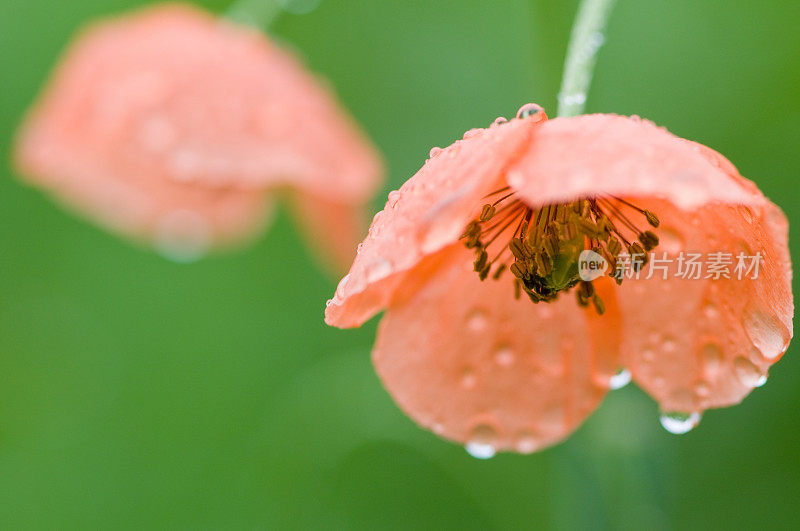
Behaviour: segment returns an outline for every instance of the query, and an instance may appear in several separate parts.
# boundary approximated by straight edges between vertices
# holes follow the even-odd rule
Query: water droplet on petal
[[[506,345],[504,345],[497,349],[494,355],[494,361],[499,365],[503,367],[507,367],[511,366],[514,362],[515,358],[514,352],[512,348]]]
[[[349,282],[350,276],[350,272],[342,278],[337,286],[334,297],[335,300],[341,300],[345,298],[347,294],[347,289]]]
[[[714,304],[710,302],[707,302],[703,305],[702,310],[703,314],[710,320],[714,320],[719,316],[719,312]]]
[[[695,412],[691,413],[671,412],[661,414],[660,421],[665,430],[673,434],[686,434],[699,424],[701,417],[700,413]]]
[[[494,456],[496,452],[494,445],[497,435],[495,429],[488,425],[484,424],[478,424],[472,431],[468,442],[465,447],[466,451],[472,456],[479,459],[488,459]]]
[[[468,442],[465,446],[466,451],[473,457],[479,459],[489,459],[493,457],[497,453],[493,446],[487,444],[483,444],[472,442]]]
[[[207,220],[198,213],[187,210],[178,210],[169,213],[159,220],[156,230],[155,238],[157,249],[167,258],[174,261],[183,263],[195,261],[205,256],[210,247],[212,237],[211,228]]]
[[[791,335],[785,326],[775,316],[753,308],[749,307],[745,309],[743,317],[743,324],[745,332],[752,343],[762,354],[767,360],[772,361],[780,357],[787,350],[791,337]]]
[[[701,347],[701,353],[704,370],[708,376],[715,377],[719,372],[722,365],[723,355],[719,345],[712,343],[707,343]]]
[[[525,431],[519,433],[516,442],[515,447],[518,452],[525,454],[534,452],[538,447],[539,445],[535,437],[532,433]]]
[[[431,158],[431,159],[436,157],[442,153],[443,149],[439,147],[432,147],[429,153],[429,158]]]
[[[462,387],[468,390],[473,389],[477,382],[477,377],[471,369],[467,368],[462,372],[461,379],[461,383]]]
[[[541,107],[533,103],[529,103],[524,105],[518,110],[517,114],[517,118],[523,119],[537,114],[543,111]]]
[[[371,263],[366,267],[365,272],[366,279],[368,283],[376,282],[390,275],[392,271],[392,264],[387,260],[378,258],[375,262]]]
[[[760,387],[766,383],[766,376],[761,373],[758,367],[745,357],[737,357],[734,361],[734,367],[736,375],[742,384],[751,387]]]
[[[467,316],[467,327],[470,331],[475,332],[481,332],[485,330],[488,323],[488,319],[484,310],[479,308],[471,310]]]
[[[390,208],[394,208],[397,203],[400,199],[402,194],[399,190],[394,190],[389,193],[387,199],[387,204]]]
[[[508,120],[504,117],[499,117],[494,120],[490,126],[491,127],[497,127],[504,124],[508,122]]]
[[[662,349],[663,347],[664,352],[674,352],[677,347],[675,339],[671,336],[665,336],[663,339]]]
[[[609,381],[609,388],[612,390],[616,390],[621,388],[629,384],[631,380],[631,372],[624,368],[619,370],[616,374],[611,377]]]
[[[482,129],[478,128],[473,128],[471,129],[466,131],[463,136],[463,139],[468,139],[476,136],[482,133],[483,131]]]

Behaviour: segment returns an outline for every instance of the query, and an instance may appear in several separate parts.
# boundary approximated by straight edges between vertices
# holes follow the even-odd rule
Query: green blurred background
[[[796,344],[771,371],[769,382],[735,408],[708,412],[697,429],[681,437],[661,429],[656,405],[633,385],[614,393],[574,436],[555,448],[528,456],[502,454],[485,462],[417,427],[395,407],[372,371],[369,356],[376,321],[347,333],[324,326],[321,313],[337,282],[316,268],[284,211],[270,231],[252,247],[189,265],[176,264],[119,240],[59,209],[42,194],[17,183],[7,157],[13,130],[74,29],[91,17],[123,11],[141,2],[126,0],[0,0],[0,130],[3,153],[0,227],[0,529],[103,528],[238,529],[267,528],[693,529],[796,528],[800,525],[800,360]],[[534,101],[553,111],[575,0],[448,0],[426,1],[326,0],[307,16],[282,15],[271,32],[299,50],[312,68],[330,78],[342,99],[386,154],[390,176],[384,192],[397,187],[421,165],[432,146],[445,146],[471,127],[488,125],[497,115],[511,116],[523,102]],[[619,0],[600,59],[587,110],[641,115],[721,151],[785,210],[793,226],[800,224],[797,178],[800,173],[800,3],[783,0]],[[200,2],[219,13],[231,6],[229,0]]]

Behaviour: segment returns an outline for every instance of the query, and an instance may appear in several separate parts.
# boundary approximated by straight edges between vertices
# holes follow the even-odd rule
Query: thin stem
[[[276,17],[283,9],[286,0],[235,0],[225,13],[224,17],[232,21],[237,23],[255,27],[261,30],[267,30]]]
[[[582,114],[585,104],[589,87],[591,83],[598,50],[604,42],[604,32],[607,21],[615,0],[582,0],[572,30],[568,48],[561,88],[559,95],[558,117],[567,117]]]

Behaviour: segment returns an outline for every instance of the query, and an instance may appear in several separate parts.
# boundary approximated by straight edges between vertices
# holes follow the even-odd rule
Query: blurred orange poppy
[[[365,204],[380,182],[382,170],[378,155],[350,117],[342,111],[325,84],[306,71],[297,59],[252,29],[229,22],[187,5],[167,3],[92,25],[71,45],[45,91],[28,116],[19,133],[15,158],[22,173],[34,184],[113,231],[147,241],[179,260],[194,258],[214,247],[242,241],[263,229],[273,192],[287,188],[300,220],[317,249],[336,264],[348,264],[366,227]]]

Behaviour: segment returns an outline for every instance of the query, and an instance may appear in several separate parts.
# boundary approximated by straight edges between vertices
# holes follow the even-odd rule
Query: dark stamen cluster
[[[647,253],[658,245],[658,237],[650,230],[640,231],[625,212],[632,211],[641,216],[654,228],[659,226],[658,217],[652,212],[642,209],[623,199],[611,196],[597,196],[564,203],[546,205],[536,209],[530,208],[505,187],[486,197],[499,197],[491,203],[484,204],[479,216],[467,226],[462,237],[467,248],[475,250],[474,269],[482,280],[488,278],[499,279],[507,269],[514,275],[515,295],[518,299],[523,292],[535,303],[552,301],[562,292],[577,286],[576,295],[578,303],[582,306],[593,304],[598,313],[603,314],[605,306],[590,282],[581,280],[578,274],[578,258],[582,251],[589,249],[602,256],[609,264],[612,277],[619,283],[623,281],[622,269],[616,266],[624,250],[632,258],[631,267],[638,272],[647,262]],[[498,241],[504,245],[490,258],[490,248]]]

